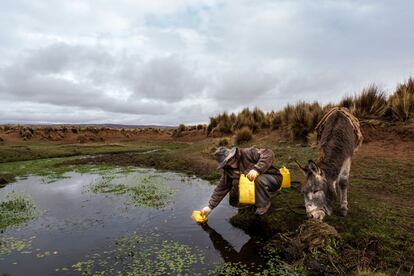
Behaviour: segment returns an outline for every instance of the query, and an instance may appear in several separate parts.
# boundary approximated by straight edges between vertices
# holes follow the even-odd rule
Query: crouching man
[[[223,171],[219,184],[216,186],[207,206],[202,209],[202,213],[207,216],[222,200],[230,191],[230,205],[238,207],[239,203],[239,179],[241,174],[245,174],[249,180],[255,182],[255,198],[256,214],[261,215],[265,214],[269,209],[271,205],[270,197],[270,193],[275,192],[280,188],[282,181],[282,176],[278,169],[273,164],[275,159],[273,151],[269,149],[245,148],[239,148],[235,147],[231,149],[224,147],[219,147],[214,154],[219,165],[218,169],[223,169]]]

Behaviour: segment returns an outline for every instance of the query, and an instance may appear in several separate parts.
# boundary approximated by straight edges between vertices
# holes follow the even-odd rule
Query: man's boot
[[[264,207],[258,208],[257,208],[255,213],[258,215],[264,215],[269,209],[271,205],[271,204],[270,200]]]

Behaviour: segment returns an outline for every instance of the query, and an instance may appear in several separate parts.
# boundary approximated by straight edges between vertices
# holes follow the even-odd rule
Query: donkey
[[[301,188],[304,197],[306,212],[309,218],[321,220],[327,215],[331,215],[337,198],[338,192],[340,197],[340,214],[346,217],[348,209],[348,202],[347,195],[349,182],[348,181],[351,165],[351,159],[354,154],[362,143],[363,137],[360,128],[359,121],[345,108],[341,108],[335,107],[326,113],[316,127],[317,137],[320,152],[320,156],[317,162],[310,159],[305,167],[295,160],[297,164],[306,177],[306,179]]]

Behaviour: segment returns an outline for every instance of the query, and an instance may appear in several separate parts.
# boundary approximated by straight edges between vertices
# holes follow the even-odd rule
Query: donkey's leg
[[[338,178],[338,184],[340,192],[340,205],[341,207],[340,212],[342,216],[346,216],[347,215],[348,207],[347,192],[348,194],[349,175],[351,163],[351,159],[349,158],[343,163],[340,174]]]

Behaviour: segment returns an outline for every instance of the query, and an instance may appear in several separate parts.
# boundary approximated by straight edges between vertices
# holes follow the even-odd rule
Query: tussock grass
[[[403,122],[414,121],[414,78],[409,78],[407,82],[399,85],[391,96],[387,97],[385,91],[373,84],[363,89],[360,93],[353,96],[346,96],[337,104],[329,104],[322,106],[316,102],[312,103],[300,102],[294,105],[289,104],[279,111],[273,111],[266,113],[257,108],[252,111],[246,108],[237,114],[232,113],[230,115],[225,112],[216,116],[210,117],[210,122],[207,128],[207,135],[217,132],[224,134],[230,134],[235,133],[243,127],[249,127],[254,134],[262,129],[282,130],[293,140],[307,141],[307,138],[322,117],[323,113],[335,106],[347,107],[354,115],[360,119],[372,119],[389,120],[391,119]]]
[[[236,132],[235,139],[235,144],[240,145],[240,144],[248,142],[252,140],[253,139],[253,135],[251,129],[248,127],[246,126]]]
[[[398,86],[395,92],[389,99],[390,107],[392,114],[393,118],[399,121],[406,122],[414,119],[414,78],[410,78],[407,82]]]
[[[378,118],[383,116],[386,110],[388,105],[386,96],[384,91],[383,91],[376,85],[372,84],[367,88],[363,89],[361,93],[353,98],[353,102],[351,106],[351,111],[359,118]]]

